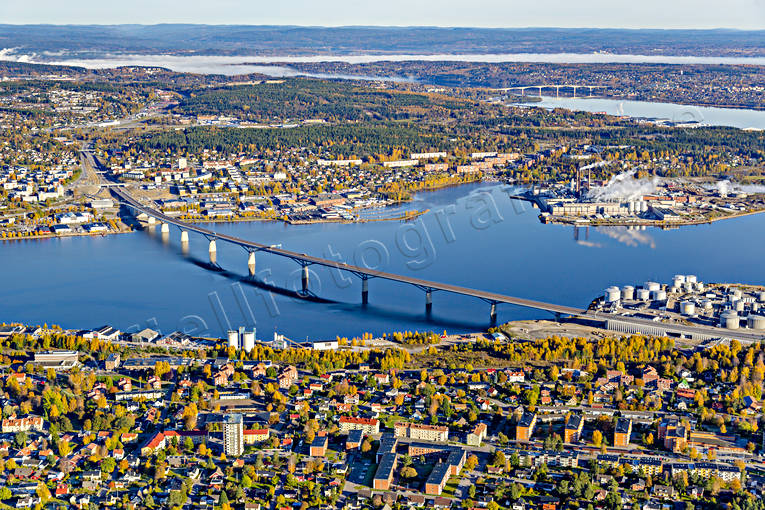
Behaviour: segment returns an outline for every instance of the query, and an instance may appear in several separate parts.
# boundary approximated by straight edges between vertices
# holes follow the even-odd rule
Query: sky
[[[351,25],[425,26],[502,27],[688,28],[712,28],[765,29],[765,0],[469,0],[163,0],[67,0],[36,0],[32,1],[0,0],[0,23],[21,24],[117,24],[194,23],[217,24],[336,26]]]

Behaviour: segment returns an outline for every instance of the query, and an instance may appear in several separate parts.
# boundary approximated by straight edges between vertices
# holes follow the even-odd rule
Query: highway
[[[143,205],[121,188],[114,187],[110,190],[124,204],[161,222],[174,225],[183,230],[198,233],[210,239],[222,240],[242,247],[250,251],[259,251],[289,258],[304,266],[318,265],[352,273],[362,279],[378,278],[413,285],[427,292],[442,291],[482,299],[492,305],[492,321],[495,317],[494,305],[504,303],[550,312],[557,315],[577,316],[600,322],[610,320],[625,323],[635,328],[641,328],[649,335],[651,330],[663,330],[656,336],[663,336],[670,333],[696,339],[715,338],[736,339],[743,342],[755,342],[765,340],[765,331],[747,329],[739,330],[729,330],[713,327],[660,322],[539,301],[496,293],[375,270],[284,249],[275,245],[267,245],[215,232],[168,216],[150,207]]]

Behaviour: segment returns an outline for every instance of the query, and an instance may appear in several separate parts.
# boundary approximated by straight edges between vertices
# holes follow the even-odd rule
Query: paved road
[[[746,342],[757,342],[765,339],[765,331],[747,330],[727,330],[719,328],[678,324],[669,324],[631,317],[617,315],[533,300],[486,291],[380,271],[283,249],[274,245],[266,245],[219,233],[167,216],[156,210],[137,201],[123,189],[111,188],[112,192],[125,204],[162,222],[175,225],[184,230],[201,234],[209,238],[227,241],[253,251],[261,251],[293,259],[304,265],[319,265],[352,273],[362,278],[377,278],[410,284],[427,291],[442,291],[479,298],[493,304],[506,303],[546,311],[557,314],[583,317],[600,321],[611,319],[620,321],[645,328],[658,328],[665,331],[696,338],[703,336],[733,338]]]

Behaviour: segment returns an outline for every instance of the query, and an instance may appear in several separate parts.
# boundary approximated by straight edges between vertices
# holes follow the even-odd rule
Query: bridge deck
[[[115,194],[121,198],[126,205],[166,223],[175,225],[182,229],[229,242],[240,246],[289,258],[307,264],[314,264],[349,272],[371,278],[379,278],[414,285],[422,288],[449,292],[457,294],[479,298],[490,302],[505,303],[570,315],[581,315],[586,313],[584,309],[532,300],[464,287],[375,270],[296,252],[219,233],[173,218],[151,208],[142,205],[121,189],[111,189]]]
[[[425,289],[438,290],[478,298],[495,303],[505,303],[567,315],[586,317],[598,321],[614,320],[646,327],[660,328],[666,331],[689,336],[694,335],[708,335],[739,339],[743,341],[760,341],[765,339],[765,332],[758,332],[750,330],[734,331],[713,327],[663,323],[627,316],[587,310],[579,308],[533,300],[443,283],[375,270],[300,253],[215,232],[168,216],[156,210],[141,204],[119,187],[110,189],[116,195],[128,206],[166,223],[172,224],[182,229],[225,241],[250,249],[265,252],[292,259],[307,265],[314,264],[349,272],[365,277],[382,279],[409,284]]]

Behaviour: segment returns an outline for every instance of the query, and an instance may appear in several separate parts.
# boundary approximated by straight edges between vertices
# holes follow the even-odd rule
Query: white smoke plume
[[[598,201],[625,201],[636,200],[645,195],[654,193],[657,189],[660,183],[660,179],[656,177],[648,179],[635,179],[634,176],[637,170],[631,170],[613,176],[606,185],[589,190],[587,194],[587,198]]]
[[[717,181],[713,186],[708,186],[707,189],[715,189],[721,195],[726,195],[737,192],[752,193],[765,193],[765,185],[745,185],[735,184],[728,180]]]

